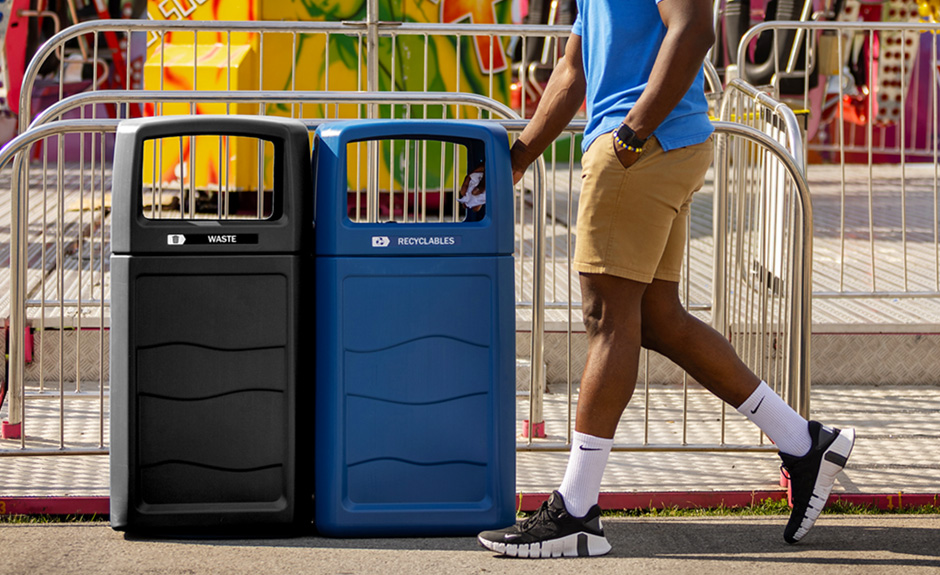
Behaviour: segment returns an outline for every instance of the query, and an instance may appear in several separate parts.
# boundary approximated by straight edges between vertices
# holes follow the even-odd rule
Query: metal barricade
[[[731,340],[746,362],[807,418],[809,414],[809,364],[810,314],[802,280],[811,273],[812,251],[800,252],[805,233],[795,201],[792,176],[770,150],[739,141],[732,148],[722,147],[716,155],[716,170],[720,182],[715,199],[715,260],[713,325]],[[727,85],[721,100],[721,121],[752,128],[779,142],[801,173],[805,175],[804,135],[796,116],[790,107],[738,78]],[[749,186],[757,186],[758,196],[749,199]],[[748,158],[743,165],[733,159]],[[807,310],[799,310],[805,299]],[[788,305],[798,306],[791,311]]]
[[[940,241],[938,211],[938,85],[937,24],[890,22],[772,22],[761,23],[748,31],[737,48],[740,62],[759,34],[790,34],[796,39],[788,58],[779,58],[768,90],[779,100],[809,111],[806,139],[807,177],[818,205],[814,298],[820,301],[820,321],[842,324],[840,310],[828,311],[837,304],[872,323],[935,324],[940,314],[936,299],[940,294]],[[781,86],[788,78],[790,94]]]
[[[98,331],[97,381],[91,390],[65,391],[65,385],[56,385],[52,392],[59,400],[58,433],[51,443],[28,443],[24,432],[17,449],[0,454],[106,453],[107,440],[104,430],[107,391],[105,345],[101,344],[107,325],[107,270],[103,255],[107,242],[104,201],[108,171],[106,153],[108,137],[100,134],[86,147],[87,136],[73,136],[80,140],[78,163],[70,164],[59,140],[50,147],[63,152],[49,156],[50,145],[44,145],[39,161],[30,166],[24,161],[13,168],[13,189],[18,191],[31,178],[30,192],[15,192],[14,213],[17,253],[13,259],[11,291],[23,304],[14,307],[11,336],[11,383],[27,381],[30,369],[44,374],[35,381],[44,381],[49,366],[40,359],[27,366],[29,338],[25,336],[31,309],[55,307],[61,313],[75,303],[74,315],[81,317],[93,309],[94,320],[84,319],[83,328],[73,329],[78,348],[92,339],[85,330],[93,324]],[[576,384],[580,362],[578,345],[583,345],[578,287],[569,265],[577,227],[575,222],[580,146],[576,139],[583,129],[583,121],[575,121],[544,156],[550,168],[545,169],[540,161],[516,191],[517,327],[520,350],[529,350],[517,368],[528,416],[522,426],[528,439],[520,449],[564,449],[570,438]],[[115,122],[108,120],[70,120],[48,125],[44,123],[77,108],[83,116],[97,116],[94,105],[111,104],[120,115],[126,115],[132,104],[152,103],[157,111],[162,103],[187,102],[194,112],[198,104],[212,102],[257,103],[278,108],[313,125],[321,120],[340,116],[341,106],[354,105],[356,115],[376,115],[384,105],[388,114],[410,117],[429,117],[429,107],[435,105],[450,107],[439,113],[456,117],[512,118],[512,111],[483,97],[462,93],[440,94],[416,92],[313,92],[252,90],[175,92],[170,91],[96,90],[63,99],[38,118],[29,130],[0,154],[0,166],[5,166],[15,152],[26,152],[33,143],[61,133],[109,133]],[[351,35],[361,47],[367,43],[368,28],[390,43],[410,34],[425,39],[433,35],[449,35],[457,38],[482,35],[492,38],[507,36],[533,36],[564,37],[570,32],[569,27],[448,25],[419,25],[371,22],[348,24],[258,22],[104,22],[87,23],[62,32],[44,46],[26,73],[27,85],[34,80],[43,61],[66,43],[80,36],[89,36],[97,58],[98,35],[106,33],[147,34],[170,30],[195,34],[202,32],[221,33],[231,41],[230,33],[287,34],[296,39],[303,34]],[[646,357],[643,381],[647,396],[640,405],[646,414],[639,419],[628,413],[623,431],[644,441],[618,442],[618,449],[752,449],[771,450],[760,438],[750,441],[734,431],[730,440],[726,438],[723,414],[721,428],[711,428],[706,435],[689,429],[689,423],[703,413],[702,419],[714,420],[715,406],[709,405],[700,413],[698,389],[677,367],[664,367],[659,359]],[[699,194],[703,208],[691,224],[691,235],[703,241],[689,248],[681,290],[688,308],[708,320],[708,312],[719,305],[712,298],[726,297],[710,289],[716,267],[712,250],[720,244],[728,246],[746,245],[729,234],[740,226],[734,223],[737,212],[729,212],[728,239],[717,241],[713,236],[712,209],[707,192]],[[719,123],[719,133],[727,133],[728,146],[749,146],[763,167],[771,165],[788,180],[786,206],[792,207],[805,200],[799,170],[790,166],[788,152],[755,128]],[[31,272],[28,249],[44,255],[40,268],[58,285],[68,283],[59,278],[70,246],[80,246],[77,269],[96,269],[93,283],[97,296],[82,295],[70,300],[43,292],[42,297],[27,291],[26,278]],[[95,210],[96,200],[90,198],[88,211],[94,215],[93,235],[79,233],[75,238],[59,232],[59,219],[37,223],[26,215],[45,201],[41,214],[54,213],[57,217],[64,212],[61,198],[71,194],[101,198],[101,207]],[[100,405],[98,418],[101,430],[95,443],[89,447],[77,446],[66,440],[70,420],[65,416],[65,398],[93,393]],[[741,333],[765,334],[749,328],[755,314],[771,311],[784,318],[790,333],[809,329],[791,313],[804,308],[802,302],[782,303],[773,297],[773,307],[744,306],[753,315],[737,317],[733,307],[724,325]],[[550,437],[537,440],[537,425],[546,420],[543,392],[546,385],[566,384],[560,423],[550,422]],[[751,198],[760,193],[755,179],[735,180],[737,172],[716,172],[715,187],[721,194]],[[798,369],[784,369],[774,362],[774,380],[789,389],[809,384]],[[60,369],[57,376],[80,382],[84,377],[78,365],[82,354],[66,351],[67,343],[58,346],[59,363],[65,357],[76,366],[73,379]],[[785,341],[774,353],[799,363],[790,350],[799,338],[786,336],[779,329],[774,336],[760,335],[765,339]],[[682,429],[678,434],[661,423],[675,420],[674,405],[680,405]],[[523,119],[501,121],[510,132],[517,133],[526,126]],[[766,378],[762,356],[754,353],[748,364]],[[708,68],[714,102],[722,95],[713,70]],[[69,178],[94,181],[74,192],[66,185]],[[794,226],[790,233],[799,233],[796,217],[788,217],[785,225]],[[763,290],[748,277],[743,280],[748,289]],[[736,155],[727,161],[743,169],[740,156]],[[745,337],[734,343],[760,348]],[[26,406],[22,383],[17,405]],[[29,101],[23,101],[24,119],[29,119]],[[374,189],[363,201],[374,207]],[[95,257],[85,256],[89,243],[95,247]],[[217,207],[221,214],[229,214],[224,200]],[[378,211],[366,209],[364,217],[377,217]],[[786,265],[794,265],[792,244]],[[85,218],[83,198],[77,218]],[[671,399],[660,401],[656,396],[661,391]],[[790,288],[783,296],[792,298],[797,290]],[[35,289],[46,290],[46,281],[40,281]],[[488,85],[492,86],[498,75],[492,74]],[[29,241],[31,227],[39,230]],[[328,48],[323,56],[328,62],[331,56]],[[54,336],[67,342],[63,332]],[[642,429],[636,428],[635,418],[641,421]],[[763,250],[776,249],[765,242]],[[550,354],[554,358],[549,365],[545,357]],[[787,275],[785,281],[794,281],[794,275]],[[360,55],[369,55],[360,47]]]
[[[10,272],[11,297],[10,314],[13,333],[26,332],[30,337],[11,337],[10,397],[8,404],[11,424],[22,424],[27,397],[31,400],[50,395],[59,399],[57,447],[50,449],[48,438],[27,446],[27,434],[18,428],[21,435],[17,451],[3,454],[104,453],[105,413],[102,409],[98,415],[100,431],[97,450],[80,449],[66,445],[65,398],[82,397],[82,382],[92,371],[98,375],[96,394],[105,397],[107,368],[105,334],[107,323],[106,313],[109,288],[106,270],[107,236],[105,191],[110,173],[110,157],[105,154],[105,139],[102,135],[87,152],[84,143],[80,146],[78,162],[68,163],[61,136],[51,144],[47,139],[57,134],[74,134],[83,141],[88,133],[103,134],[113,132],[118,120],[68,120],[44,124],[52,115],[39,118],[32,128],[4,148],[0,166],[6,166],[15,155],[17,162],[12,171],[13,211],[13,244],[21,248],[12,254]],[[512,116],[512,111],[491,100],[470,94],[409,94],[320,92],[308,94],[267,92],[263,94],[239,93],[237,97],[246,100],[264,98],[270,101],[305,101],[375,103],[402,102],[419,103],[423,106],[442,105],[452,102],[484,108],[488,113]],[[89,357],[63,345],[63,330],[58,329],[58,358],[74,358],[74,371],[59,369],[56,373],[60,379],[53,395],[45,389],[50,370],[43,354],[33,354],[30,347],[35,340],[41,349],[47,327],[45,317],[58,316],[56,329],[67,314],[80,319],[73,338],[78,339],[82,334],[81,318],[94,314],[96,324],[86,319],[85,328],[95,325],[101,354]],[[92,258],[70,264],[78,273],[78,284],[82,285],[82,271],[89,272],[98,297],[94,299],[79,292],[77,299],[65,300],[55,294],[46,294],[47,283],[42,275],[33,274],[26,280],[32,261],[23,250],[42,251],[42,268],[55,279],[55,286],[75,288],[64,276],[67,268],[62,250],[82,241],[95,245]],[[150,210],[153,217],[215,217],[195,213],[193,177],[189,185],[175,190],[154,189]],[[533,265],[537,270],[542,242],[531,240],[541,234],[541,219],[529,217],[529,238],[517,238],[517,275],[530,277],[529,289],[539,290],[541,274],[532,272]],[[65,226],[63,204],[70,196],[79,199],[78,219],[84,217],[85,207],[93,212],[95,220],[92,239],[66,239],[60,234],[49,242],[44,230],[51,225],[56,231]],[[115,104],[148,98],[171,101],[176,97],[193,97],[193,94],[153,93],[100,93],[81,94],[60,104],[59,111],[91,101],[104,101],[113,95]],[[32,165],[33,172],[39,172],[28,187],[20,185],[30,179],[30,164],[25,161],[35,142],[45,142],[40,161]],[[216,217],[240,217],[230,211],[225,186],[220,184]],[[77,175],[81,178],[85,173],[95,176],[94,187],[69,188],[66,176]],[[535,165],[535,211],[540,210],[542,162]],[[367,195],[364,199],[368,214],[377,214],[378,197]],[[37,224],[29,211],[42,204],[38,236],[28,230]],[[196,100],[231,99],[234,95],[201,93]],[[77,390],[67,392],[62,377],[74,383]],[[47,255],[43,248],[48,242],[59,249]],[[541,347],[530,351],[533,358],[542,355]],[[455,179],[450,194],[459,188],[461,180]],[[168,201],[177,203],[175,208],[162,208]],[[527,306],[542,299],[529,296]],[[91,262],[91,272],[82,267],[86,260]],[[59,151],[50,161],[49,148]],[[387,160],[391,165],[395,151],[393,147]],[[258,193],[258,214],[264,201]],[[27,384],[38,380],[39,390]],[[220,159],[223,153],[221,141],[218,145]],[[312,128],[319,120],[308,120]],[[536,370],[531,377],[542,378]],[[533,345],[542,339],[533,338]],[[83,367],[83,360],[91,363]]]
[[[66,416],[65,401],[67,397],[81,397],[79,393],[65,390],[65,385],[60,385],[45,394],[59,399],[58,420],[58,426],[60,431],[57,438],[58,446],[50,450],[27,445],[25,433],[21,440],[20,449],[8,454],[21,454],[66,453],[104,453],[106,449],[106,439],[104,431],[105,404],[107,383],[103,376],[104,368],[104,357],[99,364],[99,378],[97,389],[92,392],[99,402],[99,426],[100,430],[97,445],[90,449],[78,449],[73,445],[67,445],[65,429],[67,425],[71,425]],[[560,247],[553,241],[556,236],[567,236],[573,240],[570,230],[559,233],[564,226],[553,219],[534,217],[529,223],[531,234],[528,240],[519,239],[518,243],[521,248],[522,258],[529,263],[530,269],[536,270],[532,275],[532,289],[541,290],[547,285],[551,286],[552,274],[542,275],[537,271],[538,267],[534,262],[545,261],[545,257],[534,258],[526,257],[526,253],[535,254],[539,253],[546,254],[550,251],[546,249],[548,244],[555,244],[556,249]],[[746,447],[745,442],[733,443],[724,441],[724,431],[721,432],[721,439],[711,444],[707,442],[689,442],[687,431],[683,431],[683,440],[670,443],[656,441],[655,435],[659,434],[655,427],[655,419],[650,419],[650,409],[657,401],[654,397],[655,393],[650,393],[651,385],[648,373],[645,378],[646,399],[642,402],[647,415],[644,419],[643,443],[631,444],[618,443],[618,449],[751,449],[755,446]],[[111,121],[71,120],[32,128],[29,133],[21,137],[4,151],[0,159],[5,165],[17,150],[58,133],[64,133],[69,131],[85,133],[105,133],[113,130],[117,122]],[[770,150],[768,158],[787,158],[786,152],[772,147],[767,147],[766,141],[774,142],[767,136],[763,136],[755,129],[744,126],[736,126],[728,124],[719,124],[719,132],[728,131],[733,142],[751,142],[751,152],[745,154],[744,158],[766,147]],[[89,302],[100,307],[106,307],[107,278],[100,275],[96,281],[91,281],[100,291],[100,295],[96,301],[89,298],[79,298],[74,302],[55,301],[55,295],[47,296],[35,303],[24,302],[24,312],[32,306],[41,306],[46,305],[57,306],[61,312],[68,303],[76,305]],[[730,195],[738,195],[744,197],[755,195],[754,190],[747,190],[747,185],[754,182],[753,178],[736,180],[733,175],[718,174],[719,189],[730,189]],[[530,349],[531,357],[537,357],[544,342],[544,338],[540,337],[544,324],[537,319],[544,316],[537,304],[531,306],[534,321],[531,326],[532,338]],[[763,359],[759,354],[748,361],[764,378],[770,381],[781,381],[791,373],[777,363],[769,367],[770,371],[761,368]],[[567,441],[557,442],[558,437],[553,433],[555,440],[537,441],[531,438],[527,444],[521,448],[528,449],[562,449]],[[102,355],[107,347],[103,345],[103,330],[107,328],[106,317],[102,314],[93,321],[86,321],[84,327],[96,326],[99,331],[94,340],[98,342]],[[95,236],[90,240],[82,240],[96,246],[93,253],[100,253],[107,241],[107,237],[102,232],[107,228],[99,223],[98,228],[101,235]],[[25,358],[24,341],[19,341],[14,337],[11,342],[11,357],[16,365],[16,358]],[[56,199],[51,202],[47,199],[47,203],[52,203],[52,212],[61,213],[61,202],[58,198],[66,195],[64,184],[60,184],[57,179],[55,195]],[[782,317],[794,309],[801,309],[801,304],[793,304],[785,305],[778,302],[775,307],[771,306],[773,312]],[[19,273],[14,273],[14,277],[21,282],[25,279],[27,269],[22,269],[27,261],[21,255],[13,259],[16,265],[14,269],[20,269]],[[575,308],[578,304],[577,298],[568,296],[564,305],[564,311],[569,317],[577,315]],[[95,186],[88,186],[89,194],[100,197],[101,191],[105,189],[104,178],[100,176]],[[744,274],[743,286],[748,286],[748,289],[757,290],[766,289],[766,285],[755,285],[752,278],[748,274]],[[533,302],[548,301],[547,307],[559,309],[559,296],[534,299]],[[768,336],[763,333],[753,329],[747,333],[757,334],[765,340],[769,337],[781,337],[785,330],[777,329],[772,335]],[[534,392],[529,403],[530,408],[534,409],[540,398],[538,392],[541,386],[537,385],[532,388]],[[691,387],[690,382],[686,379],[683,384],[683,393],[682,404],[688,405],[688,396]],[[763,308],[750,303],[733,309],[735,313],[739,308],[743,308],[753,315],[754,310],[767,309],[766,304]],[[739,351],[744,348],[740,345],[751,346],[745,349],[758,349],[759,346],[744,338],[739,342],[735,342],[739,347]],[[53,172],[58,173],[64,172],[65,165],[57,165],[54,170],[49,170],[48,163],[43,168],[43,175]],[[503,122],[509,129],[518,130],[523,126],[525,122],[515,121]],[[782,160],[782,169],[791,175],[800,173]],[[780,357],[792,357],[783,349],[783,343],[777,342],[776,346]],[[743,320],[730,319],[726,325],[733,326],[747,325],[747,321]],[[739,181],[737,189],[733,185],[727,188],[722,183],[725,177],[732,181]],[[684,293],[687,299],[691,288],[687,277],[684,281]],[[538,220],[548,221],[549,227],[543,231],[539,231]],[[69,242],[57,239],[53,242],[58,250]],[[23,226],[19,223],[14,226],[14,233],[21,234],[25,231]],[[564,282],[571,284],[571,275],[565,270],[556,270],[556,272],[565,271]],[[697,310],[702,312],[712,306],[707,303],[698,305]],[[690,412],[684,410],[683,417],[684,427],[689,420]],[[107,171],[103,165],[98,167],[97,175],[101,176]],[[801,190],[797,177],[791,189],[797,191]],[[24,214],[29,212],[29,204],[20,203],[19,207],[24,209]],[[555,273],[555,284],[552,289],[558,290],[559,273]],[[40,180],[36,187],[42,190],[48,189],[49,183],[44,186]],[[543,209],[537,202],[533,213],[542,213]],[[734,230],[740,229],[742,225],[732,224],[725,227]],[[530,373],[530,381],[541,381],[536,378],[540,376],[535,373]],[[787,319],[789,326],[798,325],[797,319]],[[19,321],[14,321],[14,326],[26,321],[25,312]],[[531,412],[529,421],[538,422],[535,413]],[[18,217],[14,221],[26,223],[26,218]],[[573,394],[569,394],[567,400],[569,404],[573,403]],[[548,195],[535,192],[534,199]],[[573,322],[569,321],[567,331],[571,333]],[[788,205],[795,205],[796,200],[790,197]],[[41,202],[41,198],[34,198],[32,204],[37,204]],[[64,284],[64,279],[56,279],[56,285]],[[665,389],[668,394],[674,394],[675,389]],[[539,277],[545,277],[546,283],[538,282]],[[570,211],[571,207],[569,199],[565,210]],[[21,287],[16,292],[26,294],[25,290]],[[104,260],[98,255],[98,267]],[[59,358],[64,355],[60,344]],[[572,368],[570,360],[566,368],[570,371]],[[754,216],[745,216],[746,220],[751,221]],[[784,292],[792,296],[796,290]],[[736,143],[734,145],[747,147],[747,144]],[[39,321],[43,322],[44,314],[40,314]],[[84,397],[89,397],[89,391],[85,390]],[[789,281],[793,276],[788,276],[782,279]],[[737,210],[731,210],[729,214],[734,215]],[[25,198],[25,194],[19,194],[19,198]],[[26,246],[30,242],[25,242],[19,245]],[[25,397],[20,396],[19,401],[24,401]],[[652,422],[654,427],[651,433],[650,426]],[[358,98],[367,97],[359,93]],[[551,238],[543,241],[537,238]],[[741,245],[731,241],[731,245]],[[772,377],[766,373],[777,374]],[[43,246],[48,242],[40,241]],[[778,144],[774,144],[778,148],[783,148]],[[59,333],[59,342],[63,333]],[[39,360],[41,370],[43,362]],[[760,442],[756,440],[755,444],[759,446]],[[740,157],[736,152],[733,157]],[[79,337],[83,330],[78,330]],[[101,306],[101,302],[105,302],[105,306]],[[523,309],[529,307],[522,304]],[[745,289],[739,286],[737,290]],[[732,261],[734,256],[729,254]],[[791,340],[798,341],[798,337]],[[569,379],[569,386],[573,387]],[[765,445],[764,449],[771,449]],[[82,316],[79,310],[78,317]],[[329,96],[335,98],[336,94]],[[548,232],[553,227],[554,231]],[[55,268],[61,267],[56,264]],[[541,178],[536,177],[536,181]],[[765,157],[764,162],[768,161]]]
[[[786,146],[798,145],[800,140],[780,142],[780,130],[768,132],[736,121],[716,121],[717,141],[713,188],[698,192],[693,206],[680,294],[687,309],[725,334],[748,366],[804,414],[809,412],[809,334],[812,237],[812,204],[800,164]],[[546,396],[544,408],[546,426],[545,439],[529,439],[518,449],[538,451],[566,450],[570,443],[577,388],[586,340],[581,324],[580,293],[570,262],[577,229],[573,219],[579,190],[572,183],[581,180],[575,168],[562,169],[550,159],[546,177],[546,327],[543,343],[556,364],[545,367],[551,394]],[[619,425],[613,450],[620,451],[773,451],[761,433],[660,355],[643,350],[637,392]],[[779,103],[763,100],[765,118],[773,118]],[[795,117],[771,119],[773,126],[792,126]],[[584,125],[575,122],[566,128],[574,133]],[[530,407],[530,417],[544,406]]]

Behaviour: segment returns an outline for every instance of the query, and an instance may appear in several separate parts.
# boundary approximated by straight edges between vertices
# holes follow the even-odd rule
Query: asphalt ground
[[[5,575],[117,573],[122,574],[352,574],[397,573],[417,574],[580,573],[589,571],[592,575],[642,573],[693,573],[697,575],[741,573],[779,574],[900,573],[940,573],[940,515],[824,515],[803,542],[792,546],[782,540],[784,516],[747,516],[650,518],[607,518],[604,525],[614,550],[607,556],[592,558],[529,560],[498,557],[480,547],[474,538],[328,539],[311,535],[276,539],[154,539],[115,532],[104,522],[27,524],[0,523],[0,567]]]

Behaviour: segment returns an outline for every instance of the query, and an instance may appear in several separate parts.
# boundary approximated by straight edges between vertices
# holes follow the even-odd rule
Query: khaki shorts
[[[640,158],[629,169],[624,169],[614,154],[611,135],[603,134],[593,142],[582,158],[582,188],[579,201],[574,262],[578,272],[612,275],[648,284],[654,279],[678,282],[685,248],[690,205],[693,194],[703,186],[706,172],[713,159],[712,137],[704,143],[664,152],[655,138],[649,139]]]

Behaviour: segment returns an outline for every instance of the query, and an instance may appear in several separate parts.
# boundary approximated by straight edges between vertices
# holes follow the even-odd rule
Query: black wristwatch
[[[644,146],[651,136],[642,139],[637,136],[633,129],[623,122],[613,133],[613,138],[616,151],[620,151],[625,149],[637,153],[641,153]]]

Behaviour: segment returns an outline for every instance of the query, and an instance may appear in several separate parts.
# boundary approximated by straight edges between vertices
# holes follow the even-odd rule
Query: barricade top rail
[[[200,31],[206,29],[237,32],[266,31],[278,32],[307,31],[348,31],[349,28],[368,25],[365,20],[348,20],[333,22],[295,21],[236,21],[142,20],[107,19],[82,22],[71,26],[61,31],[49,39],[46,44],[52,43],[97,31],[121,31],[128,30],[157,32],[167,30]],[[481,35],[494,34],[517,35],[521,33],[530,33],[546,37],[570,35],[571,25],[513,24],[496,24],[422,23],[412,22],[380,21],[376,23],[381,27],[391,28],[418,33],[465,33],[469,35]]]
[[[242,90],[238,91],[178,90],[169,91],[159,90],[99,90],[76,94],[60,100],[36,116],[29,128],[42,125],[69,111],[89,104],[100,103],[135,103],[148,102],[171,103],[208,102],[249,103],[341,103],[407,105],[415,104],[440,105],[471,105],[502,116],[508,120],[518,120],[522,122],[514,127],[521,130],[525,125],[517,113],[506,105],[485,96],[467,93],[441,92],[387,92],[375,93],[351,91],[306,91]]]
[[[497,101],[485,96],[467,93],[439,92],[386,92],[378,93],[347,91],[215,91],[176,90],[172,91],[152,90],[99,90],[91,92],[84,92],[67,97],[51,106],[38,115],[29,126],[30,130],[38,126],[47,124],[69,111],[90,104],[105,102],[118,104],[148,102],[164,103],[215,102],[247,103],[270,102],[292,102],[296,103],[341,102],[371,103],[393,105],[416,104],[441,105],[474,105],[502,115],[504,119],[484,119],[479,121],[496,121],[509,132],[521,132],[529,121],[519,117],[517,112]],[[564,132],[581,132],[586,128],[587,120],[574,119],[565,127]],[[332,121],[328,118],[295,118],[312,128],[325,121]]]
[[[70,133],[93,132],[115,132],[122,119],[72,119],[51,122],[33,127],[12,139],[0,149],[0,168],[4,167],[17,155],[34,143],[49,137]]]
[[[940,30],[940,24],[921,22],[908,23],[898,22],[877,22],[873,21],[857,22],[835,21],[804,21],[782,20],[773,20],[759,23],[748,29],[743,38],[749,38],[768,30],[779,29],[798,30],[796,29],[823,30],[837,28],[841,29],[854,30],[897,31],[899,30],[925,32]]]

